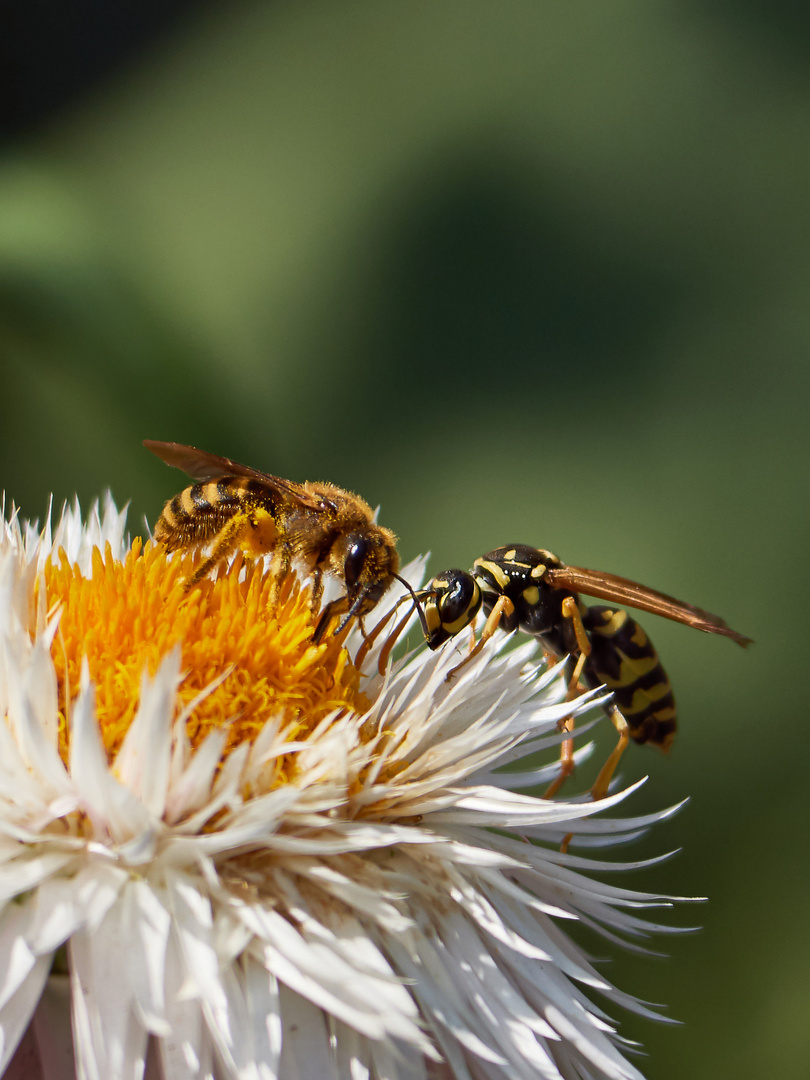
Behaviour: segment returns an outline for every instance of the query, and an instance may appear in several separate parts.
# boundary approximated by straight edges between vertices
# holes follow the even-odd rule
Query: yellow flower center
[[[186,722],[191,745],[197,746],[212,729],[228,725],[227,753],[243,741],[253,739],[267,719],[281,713],[298,738],[337,708],[364,712],[368,705],[358,688],[359,676],[339,638],[331,636],[316,646],[312,641],[313,624],[309,588],[301,588],[294,574],[282,582],[277,604],[271,603],[272,581],[262,561],[240,560],[187,592],[183,588],[200,559],[192,555],[168,559],[163,548],[136,539],[123,562],[113,558],[110,550],[93,552],[92,575],[86,578],[61,550],[57,559],[46,566],[44,577],[48,606],[62,611],[51,651],[59,682],[61,754],[67,760],[70,704],[79,691],[82,660],[86,658],[95,688],[97,717],[109,757],[113,760],[137,711],[144,668],[154,677],[161,661],[176,644],[182,645],[181,681],[177,696],[176,715],[202,694]]]

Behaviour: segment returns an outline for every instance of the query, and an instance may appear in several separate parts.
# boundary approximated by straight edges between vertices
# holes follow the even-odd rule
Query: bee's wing
[[[209,481],[227,477],[243,477],[255,479],[284,498],[301,506],[319,510],[324,508],[325,500],[308,492],[300,485],[237,463],[230,459],[206,452],[184,444],[144,439],[144,445],[166,463],[183,471],[195,481]]]
[[[623,604],[661,616],[706,632],[727,636],[742,646],[746,646],[751,643],[751,639],[729,628],[723,619],[704,610],[622,577],[603,572],[568,566],[550,569],[545,576],[551,586],[562,587],[594,597]]]

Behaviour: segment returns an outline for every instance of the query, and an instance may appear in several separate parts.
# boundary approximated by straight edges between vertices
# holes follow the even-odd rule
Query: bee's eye
[[[366,563],[369,552],[369,541],[362,536],[350,535],[344,563],[344,573],[347,590],[350,593],[355,589]]]
[[[447,575],[448,588],[440,595],[439,606],[442,622],[446,624],[454,623],[467,613],[474,601],[477,586],[473,578],[469,574],[459,571]]]

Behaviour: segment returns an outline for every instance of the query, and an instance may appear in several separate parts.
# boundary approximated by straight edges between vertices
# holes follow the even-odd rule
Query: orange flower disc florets
[[[48,605],[61,611],[59,627],[51,649],[59,683],[61,753],[66,759],[69,736],[67,712],[79,689],[82,660],[86,658],[96,691],[96,710],[107,752],[113,759],[137,710],[144,668],[153,677],[163,657],[180,642],[183,676],[178,692],[177,713],[217,680],[222,680],[197,703],[186,725],[191,743],[196,747],[212,729],[229,724],[227,751],[254,737],[267,719],[281,713],[299,737],[334,710],[349,708],[361,713],[366,705],[358,689],[358,676],[339,640],[333,637],[314,646],[308,589],[301,589],[294,575],[283,581],[277,606],[271,604],[272,583],[263,562],[238,561],[187,593],[183,589],[198,560],[190,556],[168,559],[163,549],[137,539],[123,561],[114,560],[110,550],[93,552],[93,574],[86,578],[62,553],[43,572]]]

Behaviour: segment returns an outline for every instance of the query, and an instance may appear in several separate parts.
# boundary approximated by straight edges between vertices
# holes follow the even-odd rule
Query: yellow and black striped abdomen
[[[203,544],[212,539],[237,512],[249,509],[255,502],[249,490],[250,481],[240,478],[224,478],[219,480],[193,484],[167,502],[155,527],[155,539],[163,544],[171,551]]]
[[[604,684],[614,695],[614,701],[628,725],[631,738],[638,743],[650,742],[667,752],[676,732],[676,707],[670,683],[651,642],[644,631],[625,610],[597,605],[582,610],[583,624],[588,632],[592,650],[585,667],[586,679],[592,686]]]

